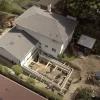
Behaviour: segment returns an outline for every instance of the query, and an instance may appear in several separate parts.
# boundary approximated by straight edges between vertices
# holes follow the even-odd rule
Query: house
[[[37,94],[32,91],[31,91],[26,88],[22,86],[17,83],[16,83],[9,79],[1,75],[0,76],[0,100],[48,100],[43,97]]]
[[[54,57],[57,57],[57,55],[63,53],[66,48],[71,40],[75,29],[77,25],[78,22],[68,18],[64,17],[63,16],[52,13],[50,13],[46,11],[36,7],[32,7],[26,11],[20,16],[15,20],[16,24],[16,27],[13,28],[7,33],[0,38],[0,55],[19,65],[24,66],[22,65],[40,49],[37,48],[39,48],[46,53]]]
[[[67,18],[57,14],[47,12],[47,11],[34,6],[35,7],[31,7],[15,20],[16,26],[16,27],[18,30],[22,30],[28,34],[30,35],[37,40],[38,40],[41,45],[41,49],[48,54],[53,55],[51,56],[57,57],[57,55],[63,53],[64,51],[67,47],[71,40],[74,33],[74,31],[78,23],[77,21]]]
[[[47,6],[50,2],[52,5],[52,9],[56,8],[55,7],[55,3],[56,5],[58,1],[59,2],[61,0],[41,0],[37,3],[43,8],[47,8]]]
[[[32,2],[27,4],[22,7],[22,8],[26,10],[33,6],[36,6],[46,10],[49,3],[50,5],[51,3],[52,12],[54,12],[60,14],[61,14],[61,12],[64,8],[65,4],[65,0],[39,0],[37,1],[32,1]],[[61,6],[62,5],[64,6]]]
[[[0,38],[0,55],[1,55],[6,58],[13,62],[17,63],[17,64],[22,66],[29,57],[33,54],[34,54],[37,49],[39,45],[39,44],[38,40],[37,40],[25,32],[26,31],[19,30],[15,28],[13,28],[13,29]]]

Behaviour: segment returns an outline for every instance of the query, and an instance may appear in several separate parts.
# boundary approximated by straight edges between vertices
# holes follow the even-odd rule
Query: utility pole
[[[63,1],[62,9],[61,13],[64,15],[65,14],[64,10],[65,11],[66,0]]]
[[[97,10],[97,17],[95,23],[95,28],[98,29],[100,27],[98,27],[100,19],[100,10],[98,8]]]

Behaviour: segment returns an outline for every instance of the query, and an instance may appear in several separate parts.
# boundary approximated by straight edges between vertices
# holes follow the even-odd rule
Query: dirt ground
[[[75,77],[79,77],[77,76],[81,75],[81,77],[85,78],[88,73],[92,71],[96,72],[94,71],[100,71],[100,58],[93,55],[90,55],[90,56],[79,58],[76,59],[71,62],[72,64],[80,68],[82,70],[78,72],[77,70],[75,71],[74,76]]]
[[[95,72],[96,71],[100,71],[100,57],[94,56],[95,55],[91,55],[89,56],[80,58],[74,59],[76,60],[71,61],[71,63],[81,69],[80,71],[76,70],[75,69],[72,75],[73,81],[71,85],[64,98],[64,100],[73,100],[72,97],[73,93],[75,92],[76,88],[81,87],[91,87],[93,89],[98,89],[99,88],[100,90],[100,87],[94,85],[89,83],[86,83],[86,82],[88,75],[91,71]],[[82,78],[82,80],[78,83],[74,83],[75,80],[79,79],[80,75]]]

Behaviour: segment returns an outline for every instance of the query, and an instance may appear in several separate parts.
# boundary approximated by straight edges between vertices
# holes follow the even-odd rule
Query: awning
[[[92,49],[96,41],[96,39],[94,39],[85,35],[82,35],[79,40],[78,43],[79,44],[85,47]]]

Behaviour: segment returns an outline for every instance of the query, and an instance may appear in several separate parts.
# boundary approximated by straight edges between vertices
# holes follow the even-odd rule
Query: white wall
[[[22,60],[22,61],[19,60],[11,54],[6,50],[4,48],[0,47],[0,55],[1,55],[6,58],[10,60],[11,61],[15,62],[17,64],[22,66],[26,61],[26,60],[32,56],[34,52],[37,48],[39,45],[39,43],[38,43],[35,48],[31,49]]]
[[[32,51],[28,54],[27,55],[21,62],[20,65],[23,66],[26,61],[31,57],[33,52]]]
[[[60,54],[64,52],[68,45],[68,38],[63,45],[62,43]]]
[[[10,61],[14,61],[15,63],[20,64],[20,61],[15,57],[3,48],[0,47],[0,55],[1,55],[6,58],[10,60]]]
[[[17,28],[25,31],[35,38],[41,43],[41,47],[43,51],[56,57],[57,57],[58,54],[60,54],[62,44],[58,42],[55,42],[50,39],[49,38],[44,36],[40,34],[34,33],[31,31],[20,26],[17,26]],[[52,48],[56,49],[56,52],[52,51]],[[48,48],[44,46],[47,45],[48,45]]]
[[[62,44],[60,53],[63,53],[71,41],[74,33],[74,30],[72,33],[68,38],[68,40],[67,38],[64,44]]]
[[[35,51],[35,49],[36,51],[39,46],[39,42],[35,47],[36,48],[32,48],[25,56],[22,60],[21,62],[20,60],[20,65],[23,66],[26,61],[32,56]]]

